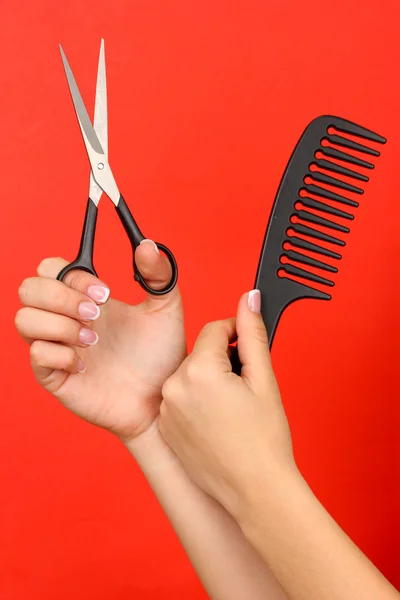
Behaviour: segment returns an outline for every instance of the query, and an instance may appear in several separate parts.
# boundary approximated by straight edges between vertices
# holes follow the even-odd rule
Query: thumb
[[[161,254],[156,244],[151,239],[144,239],[135,251],[135,259],[137,267],[140,273],[148,286],[155,290],[159,290],[166,287],[170,281],[172,273],[171,265],[166,257]],[[148,293],[146,303],[149,304],[155,303],[159,304],[163,299],[170,298],[176,295],[180,296],[176,286],[170,293],[162,296],[156,296]]]
[[[258,387],[259,382],[263,385],[272,373],[272,369],[266,329],[261,314],[261,295],[259,290],[252,290],[241,297],[239,304],[237,313],[236,326],[238,340],[237,344],[239,357],[242,364],[241,376],[253,387]]]

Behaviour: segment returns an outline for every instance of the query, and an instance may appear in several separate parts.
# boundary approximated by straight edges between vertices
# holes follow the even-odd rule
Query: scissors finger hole
[[[178,274],[178,269],[176,261],[174,256],[170,250],[164,245],[156,242],[157,248],[165,255],[169,262],[172,270],[171,277],[169,282],[166,286],[161,289],[155,289],[148,285],[143,277],[140,272],[137,266],[136,261],[134,261],[134,277],[135,279],[147,293],[154,295],[164,295],[172,291],[175,286],[177,282]]]

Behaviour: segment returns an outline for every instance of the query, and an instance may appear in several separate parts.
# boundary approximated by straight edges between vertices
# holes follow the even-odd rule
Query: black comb
[[[330,275],[338,271],[336,261],[341,259],[340,249],[347,244],[344,239],[349,230],[348,226],[354,217],[350,211],[358,206],[356,198],[364,193],[362,186],[370,180],[366,173],[373,168],[372,158],[380,157],[379,151],[364,141],[384,144],[386,139],[371,131],[339,117],[331,116],[319,116],[309,124],[299,140],[289,161],[279,187],[271,213],[258,266],[255,288],[261,290],[262,314],[267,330],[271,347],[279,320],[286,307],[294,301],[304,298],[331,300],[330,294],[310,286],[311,282],[327,288],[334,285]],[[235,372],[240,372],[237,354],[231,359]],[[362,142],[353,138],[362,138]]]

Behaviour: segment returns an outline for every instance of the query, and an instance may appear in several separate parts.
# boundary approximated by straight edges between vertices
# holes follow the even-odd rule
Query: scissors
[[[99,200],[104,192],[114,204],[118,215],[132,246],[134,277],[144,290],[154,295],[163,295],[171,291],[176,285],[178,273],[177,263],[171,251],[164,244],[156,243],[157,247],[168,257],[172,270],[171,279],[167,286],[159,290],[155,290],[149,287],[138,270],[134,256],[136,247],[145,239],[118,188],[108,162],[107,101],[104,40],[101,40],[98,68],[93,127],[73,74],[61,45],[60,50],[63,63],[72,99],[91,166],[89,196],[79,250],[77,258],[61,270],[57,277],[60,282],[70,270],[81,269],[97,276],[93,263],[93,252]]]

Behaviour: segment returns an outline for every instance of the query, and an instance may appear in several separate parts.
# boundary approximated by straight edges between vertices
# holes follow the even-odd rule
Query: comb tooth
[[[302,220],[316,224],[328,228],[345,233],[349,233],[349,228],[337,223],[314,214],[304,210],[300,210],[293,214]]]
[[[329,157],[338,159],[348,163],[363,167],[369,169],[374,169],[374,164],[359,158],[346,153],[342,151],[337,149],[323,146],[322,149],[323,154]]]
[[[367,182],[369,181],[369,177],[366,176],[350,169],[348,169],[342,166],[323,159],[318,159],[315,164],[320,168],[344,175],[348,177],[362,181]]]
[[[327,175],[323,173],[316,172],[314,171],[309,174],[314,180],[342,189],[359,194],[363,194],[365,192],[360,188],[348,183]]]
[[[292,246],[300,248],[326,256],[335,259],[339,260],[343,257],[340,254],[333,251],[322,246],[314,244],[296,236],[293,236],[287,239]]]
[[[290,250],[284,252],[283,256],[285,256],[291,260],[298,262],[318,268],[324,270],[329,271],[333,273],[337,273],[338,269],[337,268],[308,256],[306,256],[300,253],[295,251]]]
[[[374,149],[368,147],[352,140],[333,134],[328,136],[329,141],[333,144],[341,146],[361,152],[367,154],[377,157],[380,157],[380,152]]]
[[[349,121],[344,121],[345,125],[339,124],[341,125],[334,124],[333,127],[339,131],[356,135],[362,138],[379,143],[384,144],[386,143],[386,139],[378,134]]]
[[[326,204],[310,198],[305,197],[301,197],[299,200],[304,206],[325,212],[345,219],[352,220],[354,219],[354,216],[351,214]]]
[[[297,233],[308,236],[327,242],[337,245],[342,246],[346,245],[344,241],[329,235],[322,232],[301,224],[300,223],[292,224],[293,230]]]
[[[284,271],[289,274],[316,282],[320,284],[326,285],[332,287],[333,287],[335,283],[318,275],[316,275],[307,271],[294,266],[293,265],[285,264],[283,268]]]
[[[336,201],[343,204],[354,207],[355,208],[359,206],[359,203],[355,201],[326,189],[315,185],[311,184],[306,186],[306,190],[310,193],[321,197]]]

